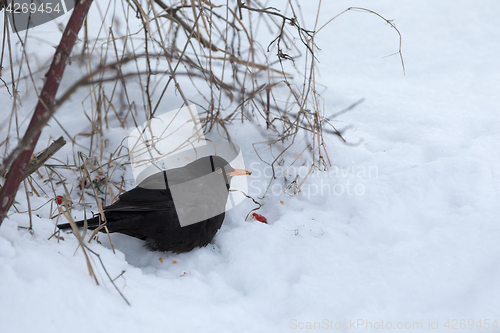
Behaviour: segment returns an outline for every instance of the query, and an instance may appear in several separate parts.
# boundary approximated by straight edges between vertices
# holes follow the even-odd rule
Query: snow
[[[446,321],[454,319],[494,324],[499,319],[500,299],[500,228],[498,223],[500,190],[500,118],[497,111],[500,104],[500,33],[497,22],[500,5],[497,1],[469,1],[440,2],[426,1],[359,1],[356,6],[372,9],[394,22],[403,35],[404,76],[398,55],[383,58],[398,51],[398,34],[381,19],[368,13],[347,12],[330,23],[318,34],[320,83],[327,88],[322,94],[327,112],[332,114],[363,98],[365,102],[335,120],[336,127],[355,126],[344,135],[349,142],[363,141],[357,146],[344,145],[335,137],[328,137],[329,154],[334,166],[326,173],[313,173],[300,194],[291,197],[278,191],[282,183],[274,182],[276,191],[265,199],[259,212],[271,222],[267,225],[244,217],[254,206],[250,201],[231,210],[212,245],[184,254],[148,252],[139,240],[112,234],[116,255],[105,236],[88,246],[100,256],[116,284],[132,306],[128,306],[108,280],[97,258],[90,255],[100,286],[89,276],[83,254],[74,236],[64,235],[65,241],[47,240],[55,230],[49,203],[33,219],[34,233],[17,227],[29,225],[27,214],[13,214],[0,226],[0,332],[46,331],[57,332],[274,332],[335,330],[345,332],[361,330],[371,331],[365,322],[388,324],[422,322],[422,329],[406,327],[405,331],[430,331],[429,324],[438,321],[435,331],[447,331]],[[242,131],[235,125],[231,129],[234,141],[241,145],[246,162],[253,174],[249,179],[251,196],[261,196],[269,178],[269,172],[255,154],[251,144],[264,138],[247,124]],[[79,127],[82,95],[72,98],[56,115],[57,120],[70,128]],[[318,27],[353,3],[348,1],[323,2]],[[111,146],[119,144],[128,131],[117,126],[105,134]],[[53,122],[42,134],[40,147],[64,132]],[[317,7],[301,2],[307,28],[313,27]],[[41,41],[38,62],[47,62],[53,49]],[[22,120],[33,109],[33,95],[20,110]],[[73,161],[72,147],[68,145],[56,156]],[[24,186],[16,198],[22,211],[27,209]],[[41,35],[57,26],[50,23],[37,28]],[[43,197],[30,199],[35,208],[48,200]],[[335,329],[335,323],[359,323],[365,324]],[[127,188],[133,187],[131,170],[126,170]],[[1,100],[10,100],[2,87]],[[78,71],[70,65],[65,75]],[[499,328],[489,328],[487,332],[500,332]],[[0,127],[4,138],[7,129]],[[81,218],[83,211],[74,211]]]

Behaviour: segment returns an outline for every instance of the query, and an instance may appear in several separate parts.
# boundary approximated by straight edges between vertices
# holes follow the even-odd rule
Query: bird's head
[[[219,156],[208,156],[198,160],[200,164],[198,165],[206,165],[204,166],[210,165],[210,171],[219,174],[223,174],[227,180],[228,186],[233,176],[242,176],[251,175],[250,171],[244,169],[234,168],[223,158]]]
[[[198,159],[182,167],[177,168],[155,173],[154,175],[148,177],[137,186],[149,189],[164,189],[172,186],[190,182],[197,179],[204,179],[209,180],[205,176],[215,173],[223,176],[227,187],[229,187],[232,177],[250,175],[250,171],[243,169],[234,168],[223,158],[219,156],[207,156]],[[212,181],[216,181],[216,179],[212,179]]]

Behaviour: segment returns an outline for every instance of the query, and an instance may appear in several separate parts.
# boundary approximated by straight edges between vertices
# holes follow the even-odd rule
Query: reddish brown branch
[[[40,95],[36,108],[26,132],[18,147],[4,162],[2,167],[9,170],[7,174],[5,183],[0,190],[0,226],[15,198],[19,185],[22,180],[43,127],[45,126],[55,111],[54,105],[55,101],[55,96],[62,78],[67,61],[93,0],[78,0],[75,5],[73,12],[64,31],[60,42],[54,55],[53,60],[46,75],[46,80]]]

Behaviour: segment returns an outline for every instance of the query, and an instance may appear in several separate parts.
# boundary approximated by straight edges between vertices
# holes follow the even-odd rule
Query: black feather
[[[197,247],[203,247],[210,243],[217,232],[221,227],[225,217],[224,210],[228,195],[228,191],[216,191],[210,185],[201,181],[191,181],[212,172],[217,168],[223,169],[224,179],[228,190],[231,177],[225,174],[234,170],[227,161],[219,157],[204,157],[185,166],[168,171],[168,181],[159,173],[148,178],[137,187],[121,195],[117,201],[111,205],[104,208],[107,229],[112,233],[117,232],[144,240],[151,250],[180,252],[187,252]],[[209,213],[213,211],[212,217],[200,222],[181,227],[176,208],[180,207],[179,203],[174,204],[170,187],[190,180],[189,186],[183,187],[184,194],[188,196],[195,194],[202,199],[200,204],[193,205],[184,202],[181,209],[201,209]],[[92,230],[100,225],[99,216],[87,220],[88,228]],[[68,224],[57,225],[61,229],[68,229],[72,227]],[[77,226],[83,227],[84,221],[78,221]],[[154,187],[164,189],[150,189]]]

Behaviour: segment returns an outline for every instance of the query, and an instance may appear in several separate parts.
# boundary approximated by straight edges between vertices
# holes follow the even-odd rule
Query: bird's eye
[[[222,169],[219,167],[218,167],[214,170],[219,174],[223,173],[222,172]]]

